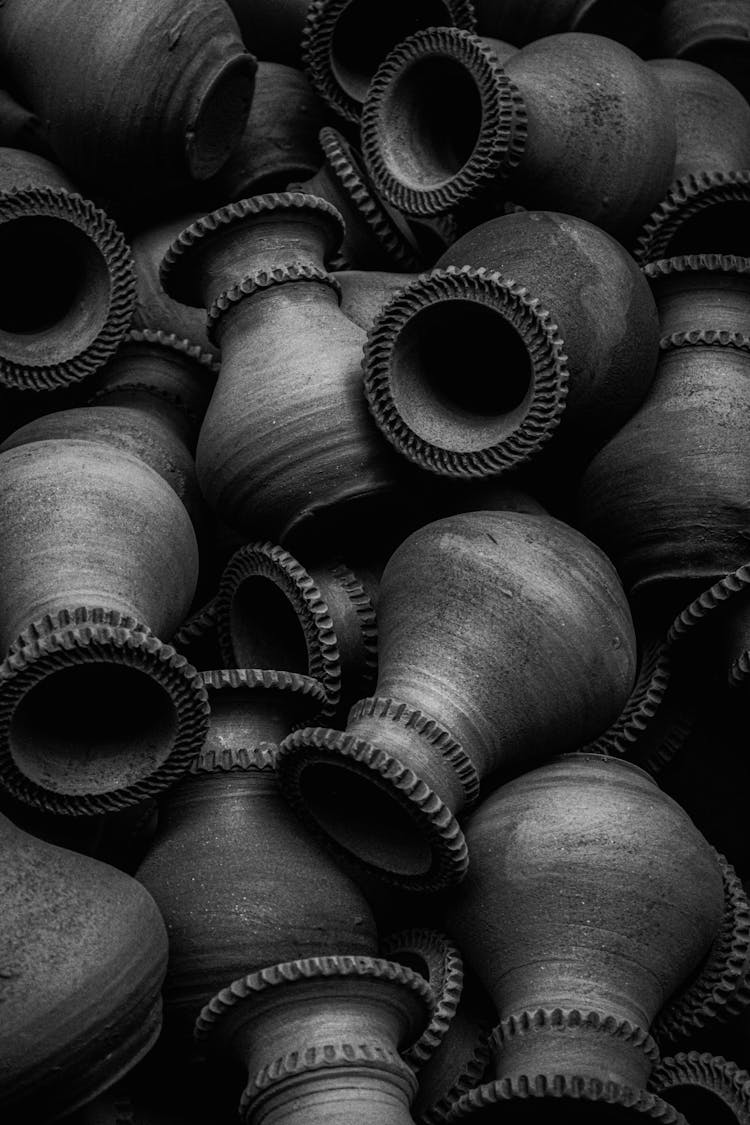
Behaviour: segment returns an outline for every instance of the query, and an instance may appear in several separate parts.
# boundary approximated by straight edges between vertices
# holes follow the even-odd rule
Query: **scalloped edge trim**
[[[157,795],[183,775],[206,738],[209,720],[208,696],[197,670],[180,654],[149,631],[139,631],[124,623],[134,620],[104,607],[79,607],[74,611],[64,610],[35,622],[23,633],[0,666],[0,780],[9,793],[26,804],[49,812],[71,815],[90,815],[118,811]],[[74,665],[100,662],[126,665],[153,677],[169,695],[175,708],[177,727],[168,756],[152,774],[127,787],[96,794],[56,793],[31,782],[16,768],[9,747],[9,729],[15,709],[28,690],[51,673]]]
[[[595,1010],[565,1009],[557,1007],[553,1009],[541,1008],[514,1013],[503,1020],[493,1029],[490,1037],[491,1049],[501,1051],[507,1041],[541,1030],[554,1030],[579,1029],[617,1039],[643,1053],[646,1059],[652,1064],[658,1061],[660,1054],[656,1041],[648,1032],[627,1020],[605,1015]]]
[[[750,258],[732,255],[724,255],[716,253],[696,253],[663,258],[648,262],[641,267],[642,272],[650,282],[657,283],[664,278],[677,274],[701,272],[739,274],[750,273]]]
[[[313,0],[309,5],[301,37],[301,51],[303,68],[315,91],[340,117],[355,124],[359,122],[363,105],[346,92],[337,81],[330,57],[332,42],[340,12],[348,6],[350,0]],[[454,24],[471,31],[476,28],[477,20],[471,0],[442,0],[448,13],[454,19]]]
[[[319,142],[331,171],[350,200],[354,208],[387,257],[392,266],[406,272],[418,273],[423,264],[406,237],[377,196],[374,187],[368,184],[354,162],[352,149],[347,140],[332,127],[324,126],[319,133]]]
[[[414,1071],[424,1065],[433,1055],[444,1039],[455,1016],[463,989],[463,961],[460,951],[448,936],[436,930],[414,928],[399,931],[388,935],[380,940],[380,953],[388,958],[403,952],[414,952],[425,960],[429,971],[428,981],[436,998],[436,1006],[431,1020],[421,1037],[402,1053],[405,1060]]]
[[[338,563],[331,568],[331,575],[343,590],[358,619],[364,655],[363,668],[361,679],[364,685],[374,685],[377,678],[379,662],[379,637],[376,612],[372,601],[356,574],[343,563]]]
[[[458,1101],[445,1119],[446,1125],[453,1125],[479,1111],[504,1102],[518,1099],[549,1098],[598,1102],[622,1106],[668,1125],[689,1125],[684,1116],[669,1103],[654,1093],[582,1076],[557,1074],[521,1076],[516,1079],[506,1078],[485,1084],[466,1094]]]
[[[93,340],[72,357],[53,364],[21,364],[0,354],[0,385],[20,390],[48,391],[78,383],[97,370],[112,356],[127,332],[136,304],[136,275],[132,254],[123,234],[112,219],[92,202],[79,194],[51,188],[28,188],[12,193],[0,193],[0,225],[17,219],[48,217],[68,222],[89,237],[104,261],[109,281],[109,304],[104,322]]]
[[[527,114],[524,99],[492,52],[479,37],[466,30],[450,28],[427,28],[402,41],[387,57],[378,69],[369,87],[361,118],[361,139],[363,160],[369,176],[382,197],[406,215],[429,216],[442,214],[482,197],[488,189],[506,180],[517,167],[525,150],[528,128]],[[479,134],[470,156],[459,170],[437,186],[417,189],[397,177],[384,158],[381,143],[381,106],[393,83],[411,64],[430,58],[450,59],[462,66],[474,79],[481,106],[481,124]]]
[[[731,1017],[740,1014],[750,1003],[750,902],[732,865],[716,850],[712,849],[721,870],[724,890],[724,912],[718,933],[696,978],[665,1005],[652,1025],[652,1033],[661,1045],[674,1043],[711,1024],[724,1022]]]
[[[648,1087],[653,1092],[668,1099],[666,1092],[674,1087],[695,1086],[716,1094],[737,1116],[738,1122],[750,1120],[750,1075],[733,1061],[705,1052],[692,1051],[665,1058],[659,1063],[650,1076]]]
[[[733,598],[745,592],[750,585],[750,563],[741,566],[710,586],[694,599],[676,616],[667,633],[667,640],[671,645],[681,639],[704,620],[708,615]]]
[[[362,699],[353,705],[348,716],[348,724],[354,723],[363,718],[387,719],[407,729],[412,729],[440,752],[442,757],[453,769],[459,778],[465,794],[465,809],[469,808],[478,801],[480,793],[480,778],[470,757],[448,729],[427,713],[411,707],[405,702],[389,697],[374,696]]]
[[[399,453],[422,468],[439,475],[468,478],[498,475],[530,460],[551,439],[566,409],[569,375],[563,340],[549,312],[520,284],[496,272],[465,266],[431,271],[398,292],[376,317],[368,334],[362,363],[365,393],[371,413],[381,433]],[[532,371],[532,397],[522,421],[509,436],[483,449],[461,452],[438,447],[418,436],[401,418],[390,387],[391,357],[399,335],[414,316],[444,299],[473,301],[493,309],[525,339]]]
[[[490,1038],[491,1030],[488,1026],[480,1035],[469,1058],[465,1060],[464,1069],[449,1088],[434,1104],[423,1110],[418,1119],[419,1125],[444,1125],[452,1109],[461,1098],[480,1085],[492,1058]]]
[[[348,862],[390,884],[414,890],[435,891],[460,883],[468,868],[468,849],[464,835],[455,817],[438,796],[412,771],[379,747],[337,730],[308,727],[290,734],[279,746],[276,764],[278,778],[286,798],[315,837]],[[349,768],[389,794],[411,818],[431,848],[433,862],[425,873],[407,876],[381,868],[359,857],[327,834],[309,812],[299,785],[300,774],[307,765],[332,761],[345,761]],[[313,756],[311,750],[322,752]]]
[[[324,198],[302,192],[265,193],[228,204],[198,219],[182,231],[172,242],[165,252],[159,267],[159,281],[165,292],[174,299],[186,304],[193,304],[187,291],[183,289],[181,275],[190,251],[199,243],[220,231],[254,216],[287,210],[306,211],[329,220],[331,228],[331,253],[340,245],[345,229],[343,218],[337,209]]]
[[[216,344],[216,331],[219,320],[232,306],[262,290],[285,284],[308,281],[323,284],[333,289],[340,304],[342,292],[340,284],[334,276],[324,270],[309,264],[296,264],[276,267],[271,270],[260,270],[247,275],[231,287],[221,292],[213,302],[207,312],[207,334],[210,341]]]
[[[188,770],[189,775],[275,770],[276,743],[262,741],[248,747],[244,746],[240,748],[226,747],[221,750],[203,749],[191,763]]]
[[[166,390],[151,383],[147,380],[133,380],[119,383],[115,386],[101,389],[87,399],[85,405],[107,405],[106,400],[114,394],[123,391],[145,391],[150,395],[180,410],[185,417],[192,425],[200,427],[204,416],[196,413],[188,407],[183,398],[179,394]],[[126,405],[112,404],[111,409],[127,409]]]
[[[659,347],[662,352],[685,347],[730,347],[740,351],[750,351],[750,335],[740,332],[732,332],[728,330],[704,329],[694,329],[687,331],[679,331],[662,337],[659,342]]]
[[[707,207],[726,202],[750,202],[750,171],[720,172],[691,174],[674,181],[664,198],[645,221],[636,239],[632,255],[640,266],[666,257],[670,241],[683,223]]]
[[[305,567],[281,546],[266,541],[247,544],[236,551],[223,571],[215,600],[217,628],[222,659],[227,666],[236,666],[238,662],[231,636],[231,605],[239,586],[248,578],[260,577],[272,582],[286,597],[297,616],[303,633],[308,655],[308,675],[323,684],[327,700],[316,717],[322,720],[334,718],[340,704],[342,689],[342,666],[338,640],[328,606],[320,590]]]
[[[172,637],[172,643],[177,647],[187,647],[192,643],[201,639],[212,631],[216,631],[217,626],[216,615],[216,595],[196,611],[187,617]]]
[[[201,345],[171,332],[159,329],[145,328],[131,328],[124,337],[122,343],[145,343],[157,345],[183,356],[214,374],[218,376],[221,366],[221,362],[217,355],[203,349]]]

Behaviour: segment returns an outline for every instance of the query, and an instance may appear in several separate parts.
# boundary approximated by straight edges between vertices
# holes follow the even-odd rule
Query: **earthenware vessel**
[[[53,155],[46,140],[42,124],[37,117],[26,108],[18,103],[6,90],[0,89],[0,145],[36,153],[51,160]]]
[[[691,173],[676,181],[644,222],[633,243],[633,255],[639,263],[644,264],[662,258],[693,254],[718,254],[750,257],[750,237],[746,234],[750,200],[750,170]]]
[[[335,284],[322,267],[341,242],[341,215],[326,201],[297,193],[253,197],[210,214],[182,233],[166,254],[161,276],[170,294],[184,301],[209,308],[210,327],[222,353],[221,373],[200,434],[196,461],[199,480],[205,496],[220,518],[249,539],[264,535],[279,541],[301,523],[314,525],[333,515],[338,522],[352,508],[361,519],[387,502],[397,504],[398,463],[373,426],[361,389],[361,353],[365,334],[340,312]]]
[[[94,1097],[131,1068],[152,1047],[161,1026],[161,986],[167,961],[167,941],[164,925],[152,898],[134,879],[105,864],[46,843],[18,829],[5,817],[0,815],[3,859],[1,878],[3,907],[0,928],[3,950],[3,970],[0,985],[3,1013],[0,1031],[0,1103],[4,1119],[10,1123],[54,1120]]]
[[[301,70],[275,62],[261,61],[258,65],[251,111],[242,138],[227,162],[207,188],[217,206],[264,192],[284,191],[290,182],[304,180],[316,172],[322,162],[317,137],[326,120],[326,110]]]
[[[588,220],[622,240],[632,236],[668,188],[674,163],[676,132],[669,98],[651,70],[629,49],[604,36],[574,33],[547,36],[498,61],[490,42],[456,28],[432,28],[403,41],[380,66],[368,91],[362,117],[363,158],[374,183],[386,200],[407,214],[435,214],[472,204],[489,213],[498,213],[506,199],[525,207],[557,210]]]
[[[205,737],[208,710],[205,691],[193,668],[159,637],[170,637],[186,615],[197,580],[197,546],[189,515],[171,487],[142,460],[107,443],[67,438],[31,442],[0,453],[3,590],[0,599],[0,650],[6,654],[0,670],[0,781],[15,797],[53,812],[94,813],[113,811],[151,796],[179,776]]]
[[[306,69],[316,92],[341,116],[354,123],[359,120],[369,85],[379,64],[401,41],[420,28],[451,26],[473,29],[475,20],[472,4],[464,0],[424,0],[409,6],[375,4],[370,0],[315,0],[310,4],[304,30],[303,55]]]
[[[661,1060],[652,1073],[649,1085],[651,1090],[687,1115],[691,1125],[745,1125],[750,1119],[750,1074],[735,1063],[720,1056],[691,1050]]]
[[[642,272],[648,280],[657,304],[662,341],[674,337],[685,338],[708,331],[729,337],[750,335],[750,259],[718,254],[694,254],[662,259],[646,264]]]
[[[198,3],[164,3],[157,12],[144,0],[131,4],[125,21],[119,3],[102,4],[93,23],[87,3],[77,0],[63,9],[45,0],[8,0],[0,14],[0,63],[16,93],[47,125],[50,144],[64,166],[84,185],[109,191],[120,197],[153,191],[155,180],[163,194],[172,186],[206,178],[219,170],[241,137],[252,99],[255,61],[242,47],[237,25],[226,5],[215,0]]]
[[[461,1100],[447,1120],[462,1120],[468,1108],[522,1096],[528,1087],[537,1096],[600,1098],[625,1106],[640,1103],[659,1050],[648,1032],[661,1007],[701,963],[721,927],[723,899],[722,874],[713,851],[680,807],[663,793],[646,773],[629,764],[595,755],[571,753],[499,787],[466,822],[472,864],[464,884],[445,901],[449,927],[461,932],[465,954],[494,1000],[500,1019],[495,1035],[495,1081]]]
[[[728,172],[750,168],[750,107],[737,88],[715,71],[685,59],[665,58],[649,60],[649,65],[670,96],[677,130],[677,149],[673,179],[704,172]]]
[[[83,197],[60,169],[39,155],[5,147],[0,150],[0,250],[13,285],[7,287],[0,313],[0,384],[22,390],[50,390],[77,382],[98,369],[112,355],[125,333],[135,304],[135,287],[131,255],[123,235],[105,212]]]
[[[701,3],[696,0],[666,0],[660,12],[661,41],[666,55],[692,60],[716,71],[735,85],[744,96],[750,91],[747,76],[748,54],[748,37],[750,33],[750,17],[746,5],[739,0],[713,0],[709,3]]]
[[[430,891],[460,881],[467,867],[466,845],[455,815],[477,798],[480,779],[494,771],[526,769],[542,757],[579,746],[607,726],[620,712],[635,679],[635,645],[629,609],[610,561],[578,532],[550,517],[513,512],[473,512],[442,519],[415,532],[391,556],[382,575],[378,602],[379,670],[375,697],[360,700],[351,710],[346,732],[311,727],[296,732],[282,742],[277,761],[280,784],[297,811],[334,849],[366,871],[404,887]],[[545,681],[543,698],[536,686]]]
[[[398,1054],[418,1038],[430,1017],[434,1001],[429,985],[419,974],[398,964],[377,958],[344,954],[302,959],[270,966],[232,982],[212,999],[196,1021],[196,1036],[211,1050],[222,1055],[229,1053],[247,1067],[248,1080],[239,1111],[246,1125],[283,1120],[286,1125],[322,1125],[337,1121],[355,1121],[360,1125],[414,1125],[408,1109],[418,1085],[414,1073]]]

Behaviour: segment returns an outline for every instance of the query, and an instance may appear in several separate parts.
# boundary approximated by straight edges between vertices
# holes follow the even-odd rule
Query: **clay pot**
[[[505,58],[501,66],[490,42],[455,28],[432,28],[401,43],[381,65],[369,89],[362,117],[362,142],[365,165],[383,198],[407,214],[437,214],[471,204],[495,214],[507,198],[525,207],[557,210],[588,220],[622,240],[633,235],[669,187],[677,139],[669,98],[652,71],[629,49],[604,36],[572,33],[545,37]]]
[[[352,321],[367,332],[380,312],[400,290],[416,280],[416,274],[397,273],[371,270],[340,270],[332,274],[340,286],[341,292],[341,311]]]
[[[2,997],[3,1016],[0,1038],[0,1107],[7,1125],[56,1120],[90,1099],[130,1069],[151,1048],[161,1028],[161,985],[166,966],[167,942],[163,922],[151,897],[134,879],[102,863],[42,842],[17,828],[0,815],[3,861],[0,882],[3,905],[0,934],[3,950]]]
[[[750,236],[746,235],[750,189],[750,171],[710,172],[687,175],[675,183],[644,223],[634,243],[633,255],[639,263],[644,264],[658,259],[684,255],[708,254],[750,256]]]
[[[574,748],[601,731],[620,713],[635,678],[635,642],[628,608],[610,562],[577,532],[552,518],[505,512],[463,513],[431,524],[412,534],[391,557],[382,576],[378,605],[379,671],[375,698],[362,699],[351,710],[346,732],[312,728],[294,732],[281,744],[277,764],[281,786],[301,817],[339,853],[365,870],[403,887],[431,890],[459,882],[467,867],[466,842],[454,816],[477,797],[480,780],[492,772],[525,769],[544,756]]]
[[[364,521],[384,503],[398,505],[398,464],[373,427],[361,389],[361,353],[365,334],[339,311],[335,284],[323,269],[324,259],[336,250],[341,238],[341,218],[332,206],[314,197],[291,193],[254,197],[211,214],[182,233],[165,257],[162,275],[168,292],[180,299],[209,307],[209,321],[222,352],[222,370],[199,437],[196,464],[203,493],[220,518],[250,539],[265,535],[278,541],[306,524],[315,530],[328,519],[338,522],[352,509]]]
[[[0,650],[7,654],[0,670],[0,781],[16,798],[54,812],[95,813],[113,811],[151,796],[179,776],[206,734],[207,696],[193,669],[158,637],[171,635],[187,614],[197,579],[197,546],[188,514],[170,486],[141,460],[115,447],[88,440],[63,439],[32,442],[0,453],[2,547],[0,553],[4,579],[0,601]]]
[[[0,146],[21,149],[51,159],[53,155],[47,142],[42,125],[38,118],[18,102],[5,90],[0,89]]]
[[[663,259],[644,265],[643,272],[651,286],[657,305],[663,350],[668,339],[678,340],[708,331],[726,336],[750,336],[750,259],[710,254],[695,254]]]
[[[470,1117],[469,1109],[525,1095],[598,1098],[625,1106],[640,1102],[658,1051],[648,1032],[659,1010],[699,964],[719,931],[722,914],[722,875],[714,853],[680,807],[661,792],[649,776],[632,765],[595,755],[572,753],[500,787],[466,822],[472,864],[466,880],[445,903],[449,926],[461,934],[465,954],[494,1000],[501,1021],[495,1033],[496,1081],[461,1100],[448,1121]]]
[[[691,1051],[661,1060],[651,1075],[650,1088],[677,1109],[688,1113],[691,1125],[743,1125],[750,1120],[750,1075],[735,1063],[722,1057],[696,1051]]]
[[[343,718],[353,702],[374,685],[377,672],[377,628],[374,605],[377,588],[376,575],[362,574],[362,578],[338,562],[316,564],[307,569],[285,549],[270,543],[252,543],[235,552],[222,576],[216,600],[216,621],[224,666],[255,667],[274,667],[311,676],[320,682],[326,695],[316,718],[328,721],[338,715]]]
[[[438,260],[437,269],[408,287],[385,306],[369,332],[365,357],[365,391],[379,429],[403,455],[436,473],[467,477],[504,472],[537,455],[546,442],[589,451],[625,422],[642,400],[653,377],[658,354],[659,326],[653,294],[632,259],[610,236],[581,219],[549,212],[520,212],[489,221],[466,234]],[[487,355],[501,356],[495,381],[486,379]]]
[[[218,205],[265,192],[284,191],[291,181],[303,180],[315,173],[320,165],[320,153],[317,136],[326,119],[325,108],[300,70],[275,62],[261,61],[258,66],[251,110],[242,139],[225,165],[207,188]]]
[[[339,115],[350,121],[357,122],[371,81],[380,63],[406,37],[421,28],[449,26],[474,29],[475,17],[472,4],[466,0],[420,0],[407,6],[390,1],[374,3],[370,0],[316,0],[310,6],[304,32],[303,52],[306,69],[316,91]]]
[[[361,162],[361,157],[338,131],[327,127],[320,130],[319,140],[326,160],[317,172],[303,183],[295,184],[293,188],[325,199],[337,208],[344,219],[345,233],[341,248],[332,264],[338,269],[418,271],[423,265],[416,239],[405,219],[380,199]]]
[[[120,231],[102,210],[78,194],[63,172],[41,156],[4,147],[0,152],[0,253],[13,284],[8,286],[0,310],[0,385],[25,390],[49,390],[76,383],[102,366],[117,347],[126,332],[136,299],[131,254]]]
[[[677,130],[677,149],[673,178],[678,179],[688,175],[709,172],[729,172],[750,168],[750,106],[737,89],[714,70],[683,59],[653,59],[648,63],[670,96]]]
[[[429,985],[420,975],[401,965],[369,957],[342,955],[302,959],[272,966],[233,982],[214,997],[196,1021],[196,1036],[216,1053],[232,1055],[246,1065],[249,1081],[241,1100],[240,1113],[245,1125],[282,1120],[287,1125],[323,1125],[354,1120],[359,1125],[414,1125],[408,1110],[416,1089],[416,1077],[398,1054],[418,1038],[431,1014],[433,999]]]
[[[45,0],[7,0],[0,14],[0,62],[13,89],[47,125],[50,144],[67,170],[88,187],[107,190],[120,198],[153,192],[155,182],[163,195],[176,185],[207,178],[217,172],[240,140],[252,99],[255,61],[242,47],[235,20],[219,0],[185,4],[174,1],[160,5],[158,12],[145,0],[129,4],[126,20],[118,3],[101,5],[94,23],[86,0],[76,0],[62,8]]]
[[[748,64],[748,37],[750,33],[750,18],[746,5],[739,0],[665,0],[660,14],[661,38],[665,55],[694,61],[716,71],[732,83],[745,97],[750,91],[747,74]]]
[[[356,955],[372,955],[378,946],[374,926],[367,904],[354,884],[300,827],[278,791],[273,768],[275,745],[294,727],[320,708],[324,693],[316,680],[294,674],[270,671],[230,670],[203,673],[211,704],[211,721],[206,742],[183,779],[169,791],[162,804],[159,834],[137,875],[154,897],[164,917],[170,938],[170,959],[165,991],[166,1012],[188,1033],[201,1010],[215,992],[244,971],[254,971],[278,960],[323,955],[343,948]]]

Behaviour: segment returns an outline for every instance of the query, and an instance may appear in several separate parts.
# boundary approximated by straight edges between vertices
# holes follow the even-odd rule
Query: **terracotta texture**
[[[495,771],[524,770],[542,757],[576,747],[603,729],[620,713],[635,677],[634,635],[627,605],[611,564],[602,553],[571,528],[549,517],[505,512],[473,512],[437,521],[412,534],[390,558],[382,577],[378,602],[379,668],[375,697],[360,700],[352,709],[345,733],[313,727],[293,733],[282,744],[277,762],[281,786],[301,816],[339,852],[362,868],[409,889],[430,890],[461,881],[468,863],[465,843],[455,815],[477,798],[480,780]],[[544,680],[544,697],[536,688]]]
[[[3,951],[3,969],[0,987],[3,1015],[0,1031],[0,1107],[7,1125],[53,1120],[89,1100],[131,1068],[152,1047],[161,1026],[160,989],[166,967],[167,940],[163,922],[151,897],[135,880],[109,866],[40,841],[0,816],[3,862],[0,877],[3,905],[0,929]]]
[[[102,5],[94,22],[84,0],[74,0],[62,7],[44,0],[8,0],[0,14],[0,63],[19,95],[48,126],[49,143],[63,164],[82,184],[107,188],[117,194],[152,191],[157,176],[161,192],[176,184],[207,178],[220,168],[241,136],[252,99],[255,60],[243,49],[236,24],[225,4],[212,0],[184,4],[171,1],[155,9],[145,0],[130,5],[125,20],[117,2]]]
[[[135,305],[135,287],[131,254],[122,234],[105,212],[80,195],[63,171],[39,155],[4,147],[0,151],[0,249],[8,275],[13,277],[0,310],[0,385],[23,390],[47,391],[79,382],[104,364],[123,338]]]

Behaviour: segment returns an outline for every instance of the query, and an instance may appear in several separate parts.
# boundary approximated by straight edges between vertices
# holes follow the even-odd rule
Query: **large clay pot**
[[[0,816],[2,847],[0,937],[3,951],[0,989],[3,1017],[0,1026],[0,1109],[8,1125],[56,1120],[90,1099],[131,1068],[152,1047],[161,1026],[160,989],[166,967],[167,941],[163,923],[151,897],[136,881],[106,864],[39,841]]]
[[[419,29],[437,26],[454,26],[471,29],[476,25],[472,4],[466,0],[423,0],[405,5],[393,1],[353,0],[315,0],[310,5],[304,32],[303,50],[306,69],[317,92],[342,117],[356,123],[359,119],[369,85],[380,63],[397,44]]]
[[[325,699],[316,717],[329,722],[336,714],[344,718],[349,707],[375,684],[377,669],[377,628],[374,605],[378,579],[373,575],[357,575],[340,562],[318,563],[307,569],[285,549],[269,543],[248,544],[234,554],[222,576],[216,600],[216,622],[225,666],[274,667],[315,677],[324,687]]]
[[[665,58],[650,60],[649,65],[670,96],[677,132],[677,147],[673,178],[678,179],[690,174],[715,171],[728,172],[750,168],[750,105],[734,86],[715,71],[684,59]]]
[[[98,369],[111,356],[126,332],[135,305],[135,287],[131,254],[121,232],[102,210],[80,195],[62,171],[42,157],[21,150],[0,148],[0,251],[9,280],[0,309],[0,383],[6,387],[41,391],[74,384]]]
[[[547,36],[498,62],[491,43],[459,29],[432,28],[401,43],[381,65],[369,89],[362,117],[362,140],[365,163],[376,187],[388,201],[408,214],[436,214],[473,203],[495,214],[505,198],[527,207],[557,210],[586,219],[622,239],[632,236],[668,188],[673,168],[677,135],[669,98],[653,72],[629,49],[603,36],[575,33]]]
[[[184,770],[205,736],[208,711],[205,692],[193,668],[158,637],[169,637],[185,617],[197,580],[197,542],[187,512],[171,487],[156,472],[130,453],[91,440],[61,439],[32,442],[0,453],[1,564],[4,577],[0,599],[0,651],[7,654],[0,669],[0,779],[15,797],[55,812],[102,813],[142,801],[173,781]]]
[[[319,709],[324,695],[316,680],[286,672],[230,670],[203,673],[213,711],[206,742],[184,778],[167,793],[162,804],[159,833],[137,875],[154,897],[164,917],[170,938],[170,959],[165,992],[167,1011],[187,1031],[213,994],[243,971],[252,972],[276,961],[329,954],[344,948],[353,955],[371,955],[378,949],[374,923],[361,892],[312,838],[303,833],[277,788],[273,766],[275,745],[295,726]]]
[[[281,744],[277,764],[281,786],[302,817],[338,851],[363,869],[401,886],[429,890],[460,881],[466,870],[468,852],[455,815],[477,797],[480,779],[495,771],[518,771],[551,754],[576,747],[606,727],[621,710],[635,678],[635,643],[628,606],[609,560],[579,533],[549,517],[506,512],[474,512],[439,520],[412,534],[391,557],[382,576],[378,605],[379,671],[375,698],[363,699],[351,710],[346,732],[312,728],[295,732]]]
[[[602,1096],[605,1087],[623,1107],[642,1095],[658,1052],[648,1032],[660,1009],[700,963],[719,931],[722,915],[722,873],[711,848],[678,805],[660,791],[651,778],[635,766],[599,756],[572,753],[498,788],[466,823],[473,864],[465,881],[445,903],[448,926],[461,936],[465,954],[494,1000],[500,1019],[496,1034],[496,1081],[458,1104],[464,1108],[523,1096],[526,1085],[538,1096]],[[451,1121],[471,1115],[454,1111]]]
[[[665,0],[660,14],[661,38],[665,55],[688,59],[717,71],[736,86],[745,97],[750,91],[748,80],[748,38],[750,34],[750,15],[746,4],[739,0]]]
[[[750,198],[750,170],[693,173],[685,176],[673,185],[645,221],[634,243],[633,255],[639,263],[644,264],[658,259],[689,254],[709,254],[750,256],[750,237],[747,233]]]
[[[369,957],[338,955],[303,959],[271,966],[233,982],[213,998],[196,1021],[196,1036],[220,1055],[229,1053],[245,1065],[249,1079],[239,1108],[245,1125],[282,1120],[285,1125],[339,1125],[355,1121],[360,1125],[414,1125],[408,1109],[416,1090],[416,1077],[398,1053],[419,1037],[431,1013],[434,998],[428,984],[419,974],[396,963]]]
[[[162,274],[167,290],[180,300],[209,307],[209,319],[222,353],[221,373],[199,437],[196,463],[203,494],[222,519],[250,539],[265,535],[278,541],[301,525],[342,519],[350,509],[362,520],[385,502],[396,504],[398,463],[373,427],[361,389],[361,352],[365,334],[339,311],[335,284],[322,268],[341,240],[341,217],[330,204],[311,196],[289,193],[254,197],[216,211],[183,232],[166,254]]]
[[[15,91],[47,125],[50,144],[65,167],[84,184],[106,189],[118,197],[153,191],[155,182],[165,195],[171,186],[214,175],[240,140],[252,99],[255,59],[243,50],[236,23],[226,5],[215,0],[186,3],[170,0],[155,10],[148,0],[133,0],[125,13],[115,1],[100,5],[93,21],[86,0],[74,0],[62,6],[43,0],[7,0],[0,14],[0,63]]]

